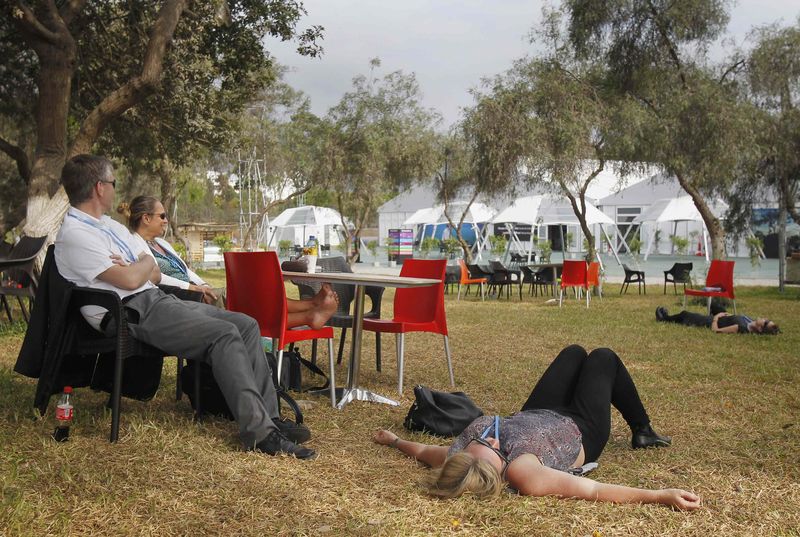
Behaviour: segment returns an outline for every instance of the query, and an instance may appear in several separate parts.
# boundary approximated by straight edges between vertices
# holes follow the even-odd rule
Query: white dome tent
[[[491,221],[496,224],[507,223],[513,242],[517,244],[521,250],[525,250],[514,229],[512,224],[524,224],[532,226],[553,225],[581,225],[568,198],[548,195],[518,197],[509,207],[499,212]],[[615,225],[612,219],[600,211],[590,203],[586,201],[586,221],[589,226],[599,225],[603,233],[609,241],[604,225]],[[527,249],[529,261],[530,260],[533,248],[532,240]],[[617,262],[621,264],[616,251],[612,249]]]
[[[447,216],[448,214],[455,223],[459,221],[466,208],[468,202],[462,201],[457,201],[448,204],[447,208],[442,204],[427,208],[417,210],[414,214],[403,222],[403,226],[419,225],[423,226],[422,239],[427,232],[427,226],[431,226],[431,233],[434,234],[438,224],[449,223]],[[494,210],[484,203],[472,202],[462,223],[471,225],[476,237],[473,249],[477,249],[478,258],[487,240],[486,227],[482,230],[478,225],[491,222]]]
[[[701,215],[691,197],[687,195],[674,198],[667,198],[657,200],[641,214],[631,222],[635,224],[650,224],[651,230],[648,237],[644,258],[646,260],[651,252],[656,232],[659,224],[672,222],[673,226],[673,235],[677,233],[677,226],[679,222],[699,222],[702,226],[702,236],[706,260],[709,260],[707,229]],[[713,214],[718,218],[722,217],[728,206],[724,201],[718,199],[710,201],[709,206]]]
[[[342,226],[342,219],[339,212],[330,208],[314,206],[303,206],[285,210],[278,216],[270,222],[270,233],[268,245],[282,239],[291,240],[295,244],[305,244],[308,237],[313,235],[319,240],[320,244],[336,245],[340,244],[338,228]]]

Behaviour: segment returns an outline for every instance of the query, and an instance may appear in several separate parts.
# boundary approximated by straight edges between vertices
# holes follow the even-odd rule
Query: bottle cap
[[[64,389],[64,393],[71,394],[72,392],[72,387],[70,386],[65,386]]]

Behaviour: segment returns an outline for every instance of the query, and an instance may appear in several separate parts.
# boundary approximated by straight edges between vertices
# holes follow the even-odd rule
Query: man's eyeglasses
[[[116,188],[116,179],[109,181],[99,181],[102,183],[111,184],[114,189]]]
[[[470,442],[474,442],[479,444],[491,450],[499,457],[502,462],[501,475],[503,475],[508,467],[509,461],[506,455],[505,455],[498,449],[493,446],[493,445],[483,438],[479,437],[474,437]]]
[[[166,212],[161,212],[163,213],[146,213],[152,216],[157,216],[162,220],[167,220],[167,216],[168,216]]]

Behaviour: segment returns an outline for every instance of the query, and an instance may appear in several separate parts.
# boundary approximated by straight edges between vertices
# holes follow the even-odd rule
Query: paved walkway
[[[645,271],[648,285],[663,285],[663,271],[668,269],[676,262],[694,262],[693,277],[702,279],[706,269],[705,259],[688,256],[650,256],[647,262],[641,262],[638,266],[630,259],[621,259],[628,267]],[[735,279],[735,284],[743,286],[778,286],[778,259],[763,259],[759,267],[752,267],[749,258],[736,258]],[[400,267],[389,267],[385,262],[376,268],[371,262],[353,264],[353,271],[358,272],[389,275],[399,275]],[[624,279],[624,272],[614,259],[604,256],[605,274],[605,283],[621,284]],[[555,262],[561,261],[558,254],[554,254]]]

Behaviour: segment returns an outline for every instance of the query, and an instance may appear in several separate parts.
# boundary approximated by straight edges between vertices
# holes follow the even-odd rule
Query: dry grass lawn
[[[778,337],[713,335],[710,331],[655,323],[653,311],[658,304],[679,310],[679,301],[652,285],[647,296],[617,294],[620,287],[609,285],[605,300],[593,300],[589,310],[573,300],[560,310],[526,295],[524,302],[446,298],[457,385],[489,413],[508,414],[518,410],[538,376],[559,350],[570,343],[614,348],[628,364],[657,430],[674,437],[672,448],[632,452],[628,430],[617,413],[613,417],[612,436],[593,478],[606,482],[646,487],[682,487],[702,495],[702,510],[686,514],[655,505],[618,505],[509,495],[483,502],[470,497],[447,501],[428,498],[417,485],[427,470],[395,451],[371,443],[371,431],[384,426],[403,434],[402,421],[411,403],[413,385],[421,382],[439,390],[448,388],[441,338],[415,333],[407,338],[406,389],[399,408],[355,402],[341,411],[331,409],[323,398],[315,399],[305,414],[314,435],[310,444],[321,456],[312,463],[240,451],[233,422],[214,420],[193,424],[188,401],[174,402],[174,361],[166,360],[161,390],[152,402],[124,401],[120,443],[109,445],[110,414],[104,410],[105,394],[78,389],[75,397],[76,419],[69,443],[57,444],[48,438],[53,426],[52,407],[44,419],[34,419],[31,407],[35,382],[12,372],[25,327],[0,325],[0,535],[412,535],[435,534],[492,535],[800,535],[800,371],[798,364],[800,303],[797,290],[740,289],[739,311],[771,317],[784,328]],[[380,393],[396,397],[395,345],[386,337],[383,373],[375,372],[373,337],[365,336],[362,383]],[[384,302],[385,315],[391,311],[391,291]],[[344,364],[336,370],[339,380],[347,376]]]

